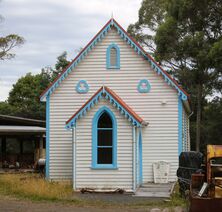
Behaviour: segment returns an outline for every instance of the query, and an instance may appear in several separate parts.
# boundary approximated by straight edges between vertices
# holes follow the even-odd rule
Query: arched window
[[[107,63],[107,69],[120,69],[120,51],[118,45],[114,44],[112,44],[108,46],[107,51],[106,57]]]
[[[117,137],[116,132],[116,120],[114,115],[110,110],[110,109],[106,107],[102,107],[95,115],[93,121],[93,139],[92,160],[92,167],[95,168],[116,168],[116,141]]]
[[[117,52],[116,48],[112,47],[110,50],[110,66],[115,67],[117,64]]]

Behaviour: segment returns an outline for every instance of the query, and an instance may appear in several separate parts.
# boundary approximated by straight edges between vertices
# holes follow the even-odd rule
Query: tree
[[[130,32],[137,35],[136,37],[143,38],[147,32],[146,28],[151,29],[151,35],[145,37],[144,45],[154,52],[155,58],[162,64],[171,69],[170,73],[174,75],[178,81],[182,82],[187,90],[190,91],[196,117],[196,150],[199,152],[201,136],[201,117],[205,101],[206,95],[212,95],[216,90],[220,90],[221,86],[221,65],[220,61],[221,57],[222,9],[222,2],[219,0],[202,0],[198,1],[192,0],[160,0],[156,1],[152,0],[144,0],[139,12],[139,20],[136,24],[129,27]],[[146,45],[147,43],[152,45]]]
[[[57,61],[56,62],[55,67],[53,70],[51,67],[52,74],[51,81],[54,81],[55,77],[56,79],[57,77],[63,70],[64,69],[69,65],[70,61],[67,60],[67,53],[65,50],[62,54],[57,57]]]
[[[68,53],[64,52],[58,57],[54,69],[51,67],[47,67],[42,69],[40,74],[35,75],[28,73],[23,77],[22,77],[14,84],[12,89],[9,94],[9,96],[6,102],[0,102],[0,114],[21,116],[24,117],[39,119],[45,119],[45,104],[39,101],[39,97],[41,93],[45,90],[50,83],[54,81],[54,80],[69,63],[69,62],[66,58]]]
[[[148,51],[152,54],[155,52],[155,43],[154,41],[156,32],[159,26],[163,21],[166,13],[166,0],[143,0],[141,6],[139,10],[139,17],[138,21],[134,24],[130,24],[128,27],[127,31]]]
[[[1,36],[0,39],[0,60],[10,59],[16,56],[15,55],[14,53],[11,53],[11,51],[14,47],[22,45],[24,42],[24,38],[16,34],[10,34],[6,36]],[[0,18],[0,23],[3,20],[1,16]]]
[[[221,146],[222,140],[222,124],[221,126],[222,120],[222,98],[216,97],[212,100],[212,101],[207,104],[204,109],[203,120],[203,126],[204,130],[203,131],[205,139],[204,144],[220,144]]]
[[[12,115],[16,114],[16,108],[15,108],[10,105],[5,101],[6,102],[0,102],[0,114],[3,115]]]
[[[8,104],[15,109],[14,113],[11,115],[14,115],[31,118],[40,119],[45,119],[45,104],[39,101],[39,96],[48,85],[50,81],[50,77],[48,73],[44,72],[41,73],[36,75],[32,75],[31,73],[27,73],[24,77],[22,77],[14,84],[12,89],[9,94],[8,100]]]

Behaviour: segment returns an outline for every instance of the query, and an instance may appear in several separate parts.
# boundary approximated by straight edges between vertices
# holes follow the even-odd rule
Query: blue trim
[[[148,93],[150,91],[151,87],[151,86],[148,80],[147,79],[143,79],[139,81],[137,88],[140,93]],[[142,86],[145,84],[145,87]]]
[[[183,126],[184,130],[184,145],[185,151],[188,151],[187,145],[188,146],[187,131],[187,114],[184,115],[184,119],[183,124],[184,122],[184,128]]]
[[[143,129],[139,128],[139,184],[141,185],[143,182],[143,169],[142,154],[142,130]]]
[[[138,130],[135,129],[136,135],[135,140],[136,138],[136,143],[135,148],[136,148],[135,152],[136,164],[136,187],[139,187],[139,167],[140,169],[139,164],[139,146],[138,137],[139,139],[138,134],[139,136]]]
[[[182,151],[183,145],[182,137],[183,127],[183,110],[182,101],[179,95],[178,100],[178,152],[179,156]]]
[[[92,123],[92,169],[117,169],[117,124],[115,116],[111,110],[108,107],[104,106],[98,110],[94,116]],[[113,137],[112,146],[112,164],[98,164],[97,161],[97,147],[98,149],[97,140],[97,133],[98,129],[97,127],[98,121],[100,117],[104,112],[106,112],[109,114],[112,121],[112,133]]]
[[[50,148],[49,144],[50,140],[50,96],[49,94],[46,98],[46,169],[45,173],[46,179],[49,179],[49,155],[50,151],[49,147]]]
[[[111,96],[108,91],[104,88],[84,107],[66,124],[66,129],[70,129],[75,126],[77,120],[84,116],[89,111],[98,103],[100,99],[104,98],[108,101],[115,107],[119,110],[120,114],[122,114],[128,121],[132,123],[132,125],[137,126],[137,127],[141,126],[141,122],[140,124],[130,113]]]
[[[89,91],[89,87],[87,81],[83,80],[79,80],[79,81],[76,86],[76,91],[81,94],[87,93]],[[84,87],[84,89],[81,88],[81,85],[85,86]]]
[[[109,45],[106,52],[106,65],[107,69],[120,69],[120,50],[118,46],[119,45],[117,45],[114,43],[113,43]],[[112,48],[114,48],[116,51],[116,64],[115,66],[111,66],[110,61],[110,53]]]
[[[133,150],[132,166],[132,184],[133,182],[132,187],[133,191],[135,192],[137,185],[137,156],[136,158],[137,154],[137,150],[136,137],[136,128],[134,127],[132,127],[133,144],[132,146]]]
[[[110,22],[100,33],[99,33],[89,45],[72,63],[67,69],[57,80],[47,91],[40,99],[42,102],[44,99],[49,93],[50,96],[59,85],[69,74],[76,67],[80,61],[84,59],[87,54],[95,47],[95,45],[103,39],[111,28],[113,26],[116,28],[118,33],[123,40],[129,45],[130,45],[137,54],[142,56],[143,58],[149,62],[153,70],[157,72],[158,74],[163,76],[166,83],[171,86],[177,90],[179,95],[182,96],[182,100],[187,100],[187,95],[169,78],[158,66],[155,62],[148,57],[144,51],[135,44],[132,40],[117,24],[112,18]]]

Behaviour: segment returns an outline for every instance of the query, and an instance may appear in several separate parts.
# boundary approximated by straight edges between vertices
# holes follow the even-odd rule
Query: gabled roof
[[[103,98],[110,102],[114,107],[116,107],[125,118],[133,124],[133,125],[138,127],[143,125],[147,125],[147,123],[143,121],[143,119],[132,110],[116,93],[107,87],[105,86],[103,86],[75,113],[72,117],[71,116],[67,122],[66,120],[66,128],[69,129],[76,125],[76,120],[80,118],[86,114],[94,105],[98,103],[99,100]]]
[[[90,52],[95,45],[103,39],[111,28],[111,27],[115,27],[118,33],[123,40],[134,49],[135,52],[140,55],[147,60],[150,64],[153,70],[157,72],[158,74],[163,76],[166,83],[167,83],[178,91],[178,95],[180,96],[182,100],[186,101],[187,100],[189,96],[183,88],[164,70],[139,44],[139,43],[132,38],[112,17],[105,25],[94,37],[82,50],[75,58],[62,72],[54,81],[54,82],[50,84],[46,90],[41,94],[40,99],[42,101],[44,101],[47,96],[50,95],[69,74],[71,71],[75,69],[75,68],[81,60],[83,60],[86,55]]]

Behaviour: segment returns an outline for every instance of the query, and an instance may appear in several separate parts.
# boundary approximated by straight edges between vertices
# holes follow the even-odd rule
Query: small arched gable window
[[[92,168],[103,168],[107,169],[112,168],[116,168],[117,166],[117,161],[116,163],[117,158],[116,147],[117,137],[117,133],[116,120],[114,115],[110,109],[106,107],[102,107],[95,115],[93,119],[93,127],[92,136],[93,138],[92,143],[93,141],[92,150]]]
[[[120,50],[118,46],[119,45],[113,44],[112,44],[108,46],[106,55],[107,69],[120,69]]]

